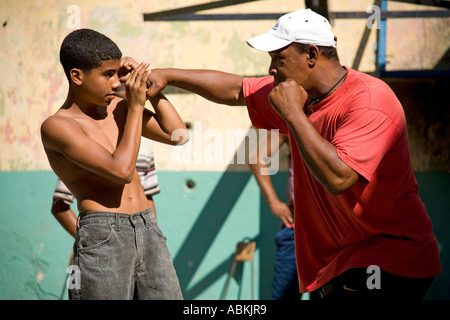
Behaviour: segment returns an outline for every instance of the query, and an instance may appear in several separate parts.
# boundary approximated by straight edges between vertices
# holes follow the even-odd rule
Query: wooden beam
[[[214,9],[224,7],[245,3],[257,1],[261,0],[220,0],[222,1],[217,1],[203,4],[190,6],[169,10],[152,13],[144,13],[144,21],[164,20],[170,17],[189,14],[199,11]]]

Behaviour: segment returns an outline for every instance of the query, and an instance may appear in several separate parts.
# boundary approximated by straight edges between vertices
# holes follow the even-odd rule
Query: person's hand
[[[274,203],[270,204],[270,208],[272,212],[276,217],[280,219],[282,223],[286,226],[293,224],[294,220],[292,212],[287,204],[281,201],[279,201]]]
[[[120,63],[120,67],[118,71],[118,74],[120,82],[125,82],[129,79],[132,70],[136,69],[139,65],[133,58],[129,57],[122,57]]]
[[[133,108],[138,107],[144,108],[146,100],[147,82],[151,71],[147,69],[151,63],[145,61],[140,64],[133,70],[131,72],[125,84],[126,86],[126,95],[129,107]]]
[[[304,88],[297,84],[296,80],[288,79],[282,82],[273,88],[269,95],[269,101],[274,110],[285,120],[297,112],[302,110],[308,98],[308,95]]]
[[[147,98],[150,98],[155,97],[167,86],[168,82],[167,71],[166,73],[164,69],[153,69],[148,80],[149,84],[149,87],[147,91]]]

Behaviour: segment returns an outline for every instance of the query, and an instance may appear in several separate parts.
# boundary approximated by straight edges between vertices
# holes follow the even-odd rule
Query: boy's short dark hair
[[[60,61],[64,69],[65,73],[70,82],[70,70],[74,68],[81,69],[83,72],[88,73],[93,69],[98,67],[106,60],[118,60],[122,57],[122,53],[116,44],[108,37],[96,31],[89,29],[78,29],[66,36],[61,45],[60,52]]]

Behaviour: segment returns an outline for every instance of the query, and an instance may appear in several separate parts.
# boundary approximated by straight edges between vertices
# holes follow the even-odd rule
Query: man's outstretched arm
[[[213,102],[233,106],[245,106],[246,104],[242,89],[243,77],[234,74],[211,70],[202,70],[169,68],[167,69],[152,69],[149,80],[151,84],[148,95],[155,96],[168,85],[177,87],[197,94]]]

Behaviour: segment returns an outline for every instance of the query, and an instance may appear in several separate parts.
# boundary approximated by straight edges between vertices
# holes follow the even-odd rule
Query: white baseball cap
[[[259,51],[268,52],[280,49],[294,42],[317,45],[319,46],[336,47],[336,41],[329,21],[324,17],[316,13],[310,9],[302,9],[281,16],[276,24],[266,33],[258,36],[251,39],[247,40],[247,44]]]

